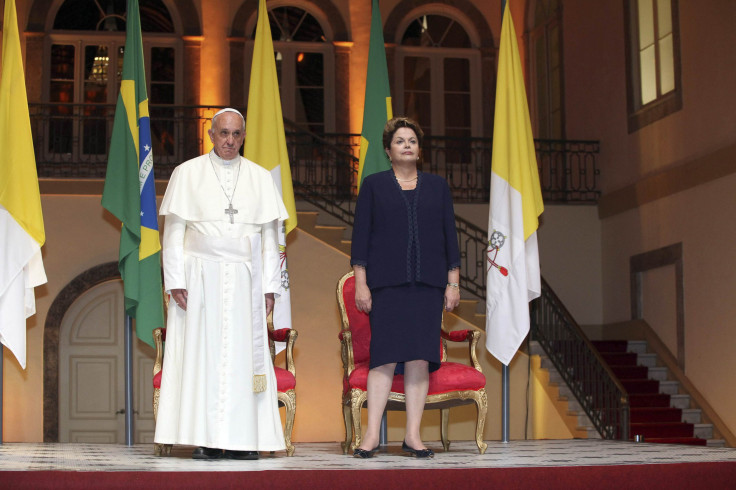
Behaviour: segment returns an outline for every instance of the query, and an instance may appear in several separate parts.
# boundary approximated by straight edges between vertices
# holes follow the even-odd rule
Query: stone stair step
[[[690,396],[686,394],[675,394],[670,396],[670,407],[685,409],[690,408]]]
[[[706,444],[708,447],[725,448],[726,446],[726,441],[723,439],[709,439]]]
[[[627,351],[639,354],[647,354],[647,342],[644,340],[631,340],[627,342],[628,346]]]
[[[654,380],[665,381],[667,380],[667,367],[648,367],[648,379]]]
[[[697,424],[693,424],[694,429],[693,430],[694,436],[700,438],[708,440],[713,438],[713,424],[705,424],[699,423]]]
[[[657,355],[653,353],[647,353],[645,354],[637,354],[637,365],[651,367],[657,367]]]
[[[659,392],[666,394],[674,395],[678,394],[680,385],[678,381],[670,381],[664,380],[666,381],[659,381]]]
[[[682,412],[682,421],[695,424],[698,424],[702,422],[702,410],[695,408],[688,408],[686,409],[680,409]]]

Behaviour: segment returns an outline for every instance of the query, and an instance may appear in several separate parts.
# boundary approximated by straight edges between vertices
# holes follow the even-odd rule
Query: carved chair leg
[[[286,417],[285,423],[284,436],[287,456],[292,456],[295,450],[295,448],[291,441],[296,407],[295,394],[295,390],[289,390],[285,393],[279,393],[278,396],[279,400],[284,404]]]
[[[351,413],[350,400],[344,397],[342,404],[343,415],[345,428],[345,435],[346,433],[345,441],[341,443],[343,454],[347,454],[351,443],[353,439],[353,428],[351,418]]]
[[[441,438],[443,446],[445,452],[449,452],[450,443],[448,435],[449,415],[449,409],[445,408],[440,410],[441,414],[441,427],[440,425],[441,433]]]
[[[162,456],[170,456],[172,447],[174,445],[170,444],[163,444],[162,447]]]
[[[160,388],[154,388],[153,399],[153,406],[154,424],[154,428],[157,421],[157,415],[159,400],[160,392]],[[162,451],[163,445],[161,444],[154,443],[154,456],[162,456]]]
[[[352,450],[359,447],[362,442],[361,413],[361,409],[366,400],[367,395],[366,392],[354,389],[351,393],[351,412],[353,429],[355,436],[353,444],[350,448]]]
[[[487,448],[487,444],[483,441],[484,427],[487,411],[487,395],[484,387],[478,391],[477,394],[474,398],[477,408],[478,415],[476,427],[476,441],[480,455],[484,454]]]

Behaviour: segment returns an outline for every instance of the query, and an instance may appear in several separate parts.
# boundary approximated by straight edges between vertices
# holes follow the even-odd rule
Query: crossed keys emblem
[[[501,232],[494,230],[491,235],[490,239],[488,242],[489,247],[487,254],[487,258],[490,265],[488,269],[489,272],[491,267],[495,267],[504,276],[508,276],[508,269],[500,265],[495,262],[500,248],[504,245],[506,237]]]
[[[281,285],[284,290],[289,290],[289,280],[288,267],[286,267],[286,262],[287,258],[286,249],[285,245],[279,244],[279,251],[281,274]]]

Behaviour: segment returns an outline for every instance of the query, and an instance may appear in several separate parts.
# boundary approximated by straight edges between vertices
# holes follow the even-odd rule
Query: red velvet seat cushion
[[[153,378],[153,388],[156,389],[160,389],[161,385],[162,373],[162,371],[159,371]]]
[[[456,391],[476,391],[486,386],[486,378],[482,373],[467,365],[451,362],[443,362],[438,370],[430,373],[428,396]],[[349,386],[344,385],[344,390],[356,388],[367,391],[368,362],[357,365],[349,378]],[[404,393],[404,375],[394,375],[391,391],[397,393]]]
[[[285,392],[291,389],[295,389],[295,378],[293,374],[286,369],[274,366],[275,373],[277,382],[277,392]]]
[[[268,330],[268,335],[271,340],[276,341],[283,342],[287,341],[288,333],[292,330],[288,328],[280,328],[282,329]]]

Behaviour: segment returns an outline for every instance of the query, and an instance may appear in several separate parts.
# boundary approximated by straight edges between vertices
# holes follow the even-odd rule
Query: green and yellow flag
[[[119,269],[124,283],[125,311],[130,317],[135,318],[137,335],[142,340],[153,347],[152,331],[164,325],[160,250],[150,125],[138,0],[127,0],[127,27],[122,79],[115,115],[102,201],[102,205],[122,222],[119,256]]]
[[[0,235],[2,242],[0,249],[0,344],[7,346],[17,359],[22,368],[26,368],[26,319],[35,313],[34,287],[47,282],[39,248],[46,242],[25,83],[16,9],[14,0],[5,0],[2,48],[2,77],[0,81],[0,147],[4,155],[0,160]],[[0,392],[2,389],[2,380],[0,376]]]
[[[286,250],[286,235],[297,226],[297,216],[284,128],[272,37],[265,0],[260,0],[253,55],[247,111],[246,136],[244,154],[246,158],[269,170],[280,192],[289,216],[279,229],[279,245],[281,256],[282,291],[275,304],[273,318],[274,328],[291,328],[290,294]]]
[[[390,163],[384,151],[382,142],[383,130],[386,122],[393,117],[390,89],[381,17],[377,0],[372,0],[372,15],[370,35],[369,55],[367,72],[363,121],[360,145],[358,182],[358,188],[362,183],[363,179],[367,176],[390,168]]]

